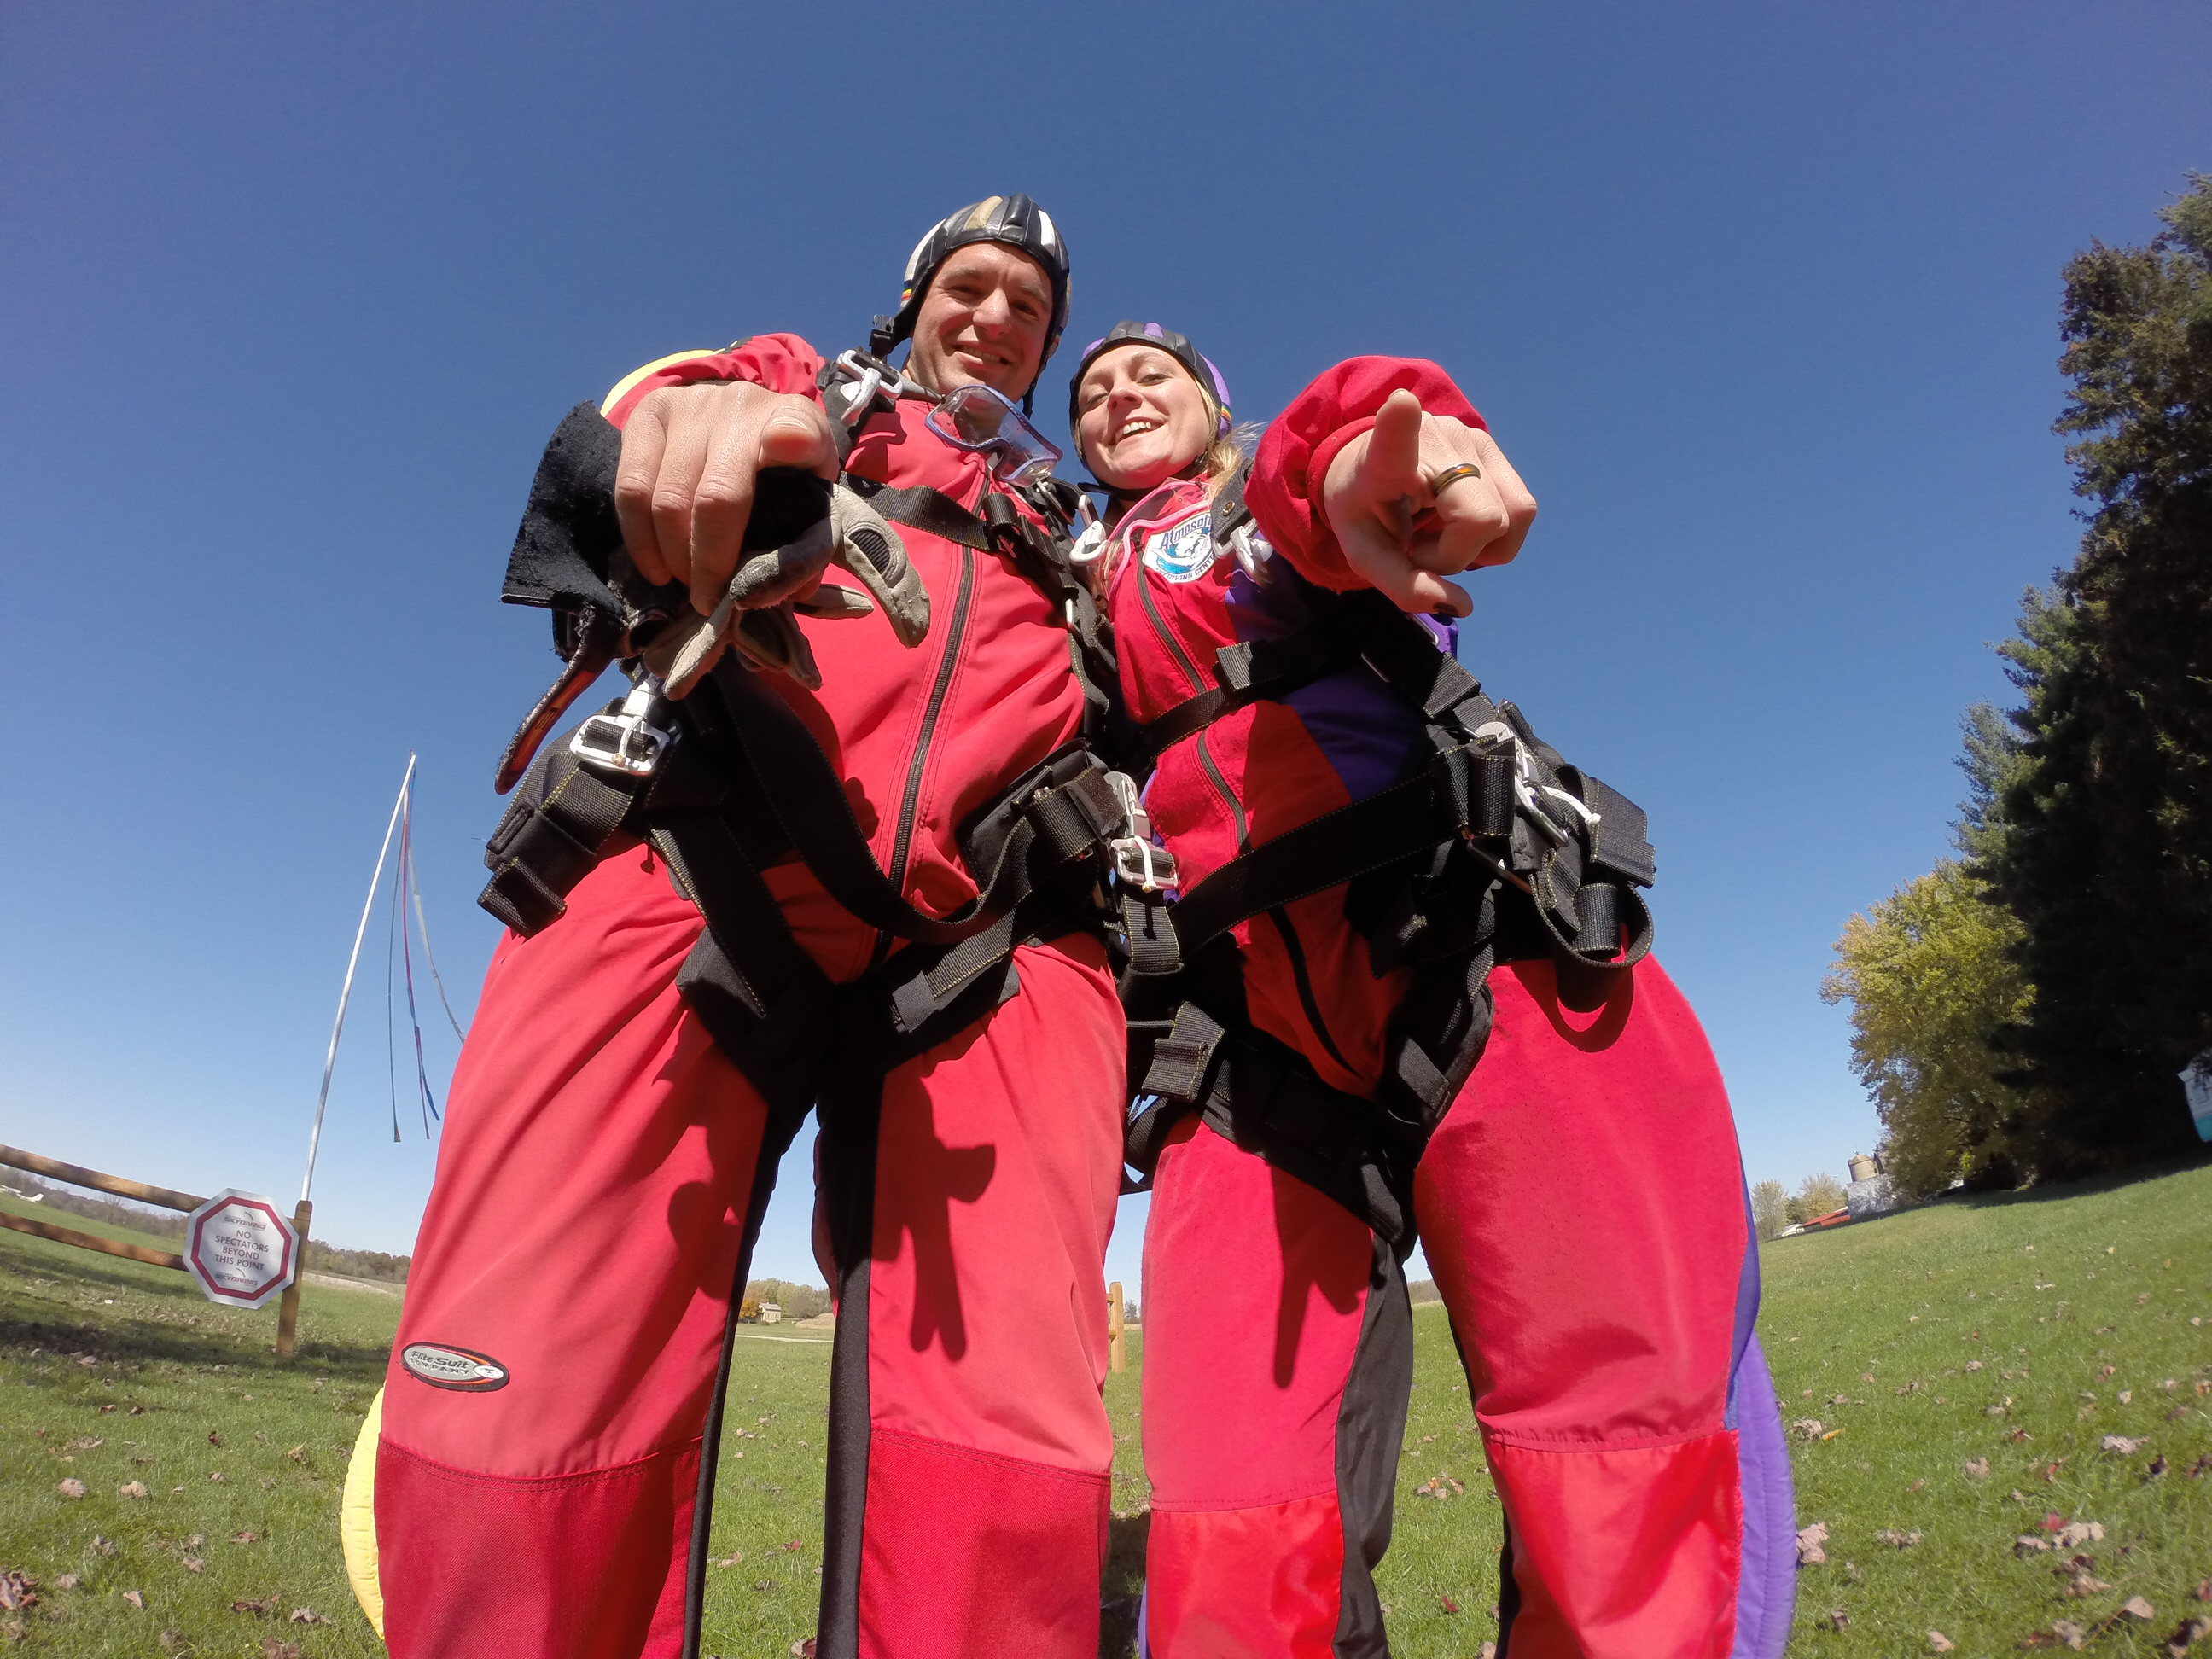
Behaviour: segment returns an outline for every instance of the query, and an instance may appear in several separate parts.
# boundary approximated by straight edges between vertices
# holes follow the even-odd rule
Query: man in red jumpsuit
[[[703,923],[648,850],[612,850],[571,890],[558,923],[497,950],[459,1068],[384,1402],[374,1504],[388,1644],[398,1659],[626,1659],[678,1650],[701,1439],[728,1307],[774,1175],[762,1097],[714,1044],[676,987]],[[1017,949],[1018,994],[884,1081],[864,1261],[842,1260],[820,1654],[1073,1659],[1095,1652],[1112,1441],[1099,1395],[1105,1360],[1103,1260],[1121,1177],[1125,1027],[1101,946],[1082,933]],[[876,619],[802,626],[823,679],[818,693],[763,675],[830,758],[878,866],[908,902],[942,915],[975,896],[955,831],[1080,730],[1084,703],[1061,613],[1003,556],[910,527],[902,538],[934,611],[924,644],[901,650]],[[686,582],[697,611],[710,612],[736,567],[757,472],[773,465],[837,471],[835,439],[816,391],[822,358],[796,336],[769,335],[658,362],[617,386],[602,411],[623,433],[616,501],[628,554],[647,580]],[[916,249],[891,335],[914,342],[905,372],[930,393],[976,382],[1017,398],[1031,388],[1066,321],[1065,246],[1042,210],[1018,196],[991,198],[945,221]],[[927,485],[973,513],[993,484],[987,456],[944,441],[915,397],[858,427],[845,471],[897,489]],[[763,872],[794,938],[831,980],[850,982],[890,947],[789,859]],[[1516,540],[1526,523],[1462,490],[1460,513]]]

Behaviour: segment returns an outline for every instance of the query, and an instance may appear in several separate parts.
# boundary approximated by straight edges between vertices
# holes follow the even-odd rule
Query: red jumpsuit
[[[1753,1333],[1757,1261],[1731,1117],[1718,1072],[1694,1014],[1648,957],[1592,1012],[1562,1006],[1549,962],[1513,963],[1492,975],[1497,1016],[1487,1050],[1431,1141],[1415,1178],[1415,1214],[1459,1346],[1510,1537],[1501,1613],[1513,1659],[1737,1659],[1778,1655],[1790,1623],[1794,1522],[1780,1419]],[[1155,1659],[1362,1659],[1388,1652],[1370,1572],[1387,1545],[1411,1368],[1410,1317],[1395,1262],[1362,1219],[1190,1117],[1171,1133],[1158,1161],[1145,1255],[1144,1454],[1152,1486],[1146,1636]],[[1127,698],[1141,722],[1207,689],[1218,648],[1296,631],[1326,589],[1360,586],[1313,505],[1329,461],[1399,386],[1413,388],[1430,412],[1480,419],[1434,364],[1370,358],[1351,361],[1312,384],[1267,434],[1245,495],[1277,553],[1264,582],[1212,552],[1201,489],[1186,485],[1178,510],[1151,502],[1108,595]],[[1358,665],[1224,718],[1167,750],[1147,790],[1147,807],[1188,889],[1242,850],[1398,782],[1421,737],[1420,715]],[[1380,1080],[1385,1022],[1410,981],[1405,969],[1376,978],[1338,886],[1237,927],[1249,1018],[1299,1050],[1330,1085],[1367,1096]]]
[[[680,999],[674,979],[703,924],[640,845],[600,862],[552,927],[498,948],[459,1066],[386,1393],[374,1504],[389,1646],[398,1659],[625,1659],[678,1650],[695,1478],[731,1286],[767,1195],[757,1169],[767,1109]],[[861,1353],[839,1345],[834,1390],[865,1398],[866,1445],[833,1444],[831,1509],[866,1510],[862,1539],[825,1565],[823,1654],[1087,1658],[1095,1652],[1112,1442],[1100,1397],[1106,1354],[1103,1260],[1120,1182],[1125,1028],[1101,949],[1084,935],[1018,950],[1019,994],[888,1079],[884,1092]],[[902,535],[933,599],[933,629],[920,649],[900,649],[881,620],[803,623],[825,681],[817,695],[770,676],[836,766],[875,855],[910,902],[942,915],[974,896],[955,829],[1079,731],[1082,704],[1060,617],[1008,562],[911,529]],[[861,429],[848,470],[897,487],[928,484],[973,509],[988,482],[982,459],[938,441],[911,402]],[[791,335],[665,362],[618,386],[604,412],[617,424],[656,386],[720,377],[811,395],[821,359]],[[765,872],[800,943],[836,981],[858,977],[878,942],[793,860]],[[428,1343],[483,1357],[505,1381],[453,1386],[409,1346]]]

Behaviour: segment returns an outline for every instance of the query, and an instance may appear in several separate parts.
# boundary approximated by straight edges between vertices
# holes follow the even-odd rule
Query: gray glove
[[[836,620],[858,619],[882,608],[901,644],[911,649],[926,639],[929,621],[929,597],[896,531],[860,495],[840,484],[832,489],[829,513],[794,542],[744,560],[713,614],[704,618],[688,610],[665,626],[644,651],[646,663],[663,679],[671,699],[680,699],[732,646],[753,665],[787,673],[810,690],[819,689],[822,678],[793,612]],[[866,593],[822,580],[833,562],[860,581]]]

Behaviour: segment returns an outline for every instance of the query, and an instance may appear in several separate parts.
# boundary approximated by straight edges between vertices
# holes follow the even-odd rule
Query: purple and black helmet
[[[1212,398],[1217,409],[1216,438],[1227,435],[1232,426],[1230,397],[1224,379],[1210,360],[1203,356],[1186,337],[1154,322],[1122,321],[1085,349],[1071,380],[1068,417],[1071,432],[1077,431],[1079,422],[1078,398],[1083,377],[1098,358],[1122,346],[1147,345],[1164,351],[1175,357]]]

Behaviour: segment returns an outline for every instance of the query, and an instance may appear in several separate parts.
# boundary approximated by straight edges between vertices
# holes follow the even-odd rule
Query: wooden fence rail
[[[0,1163],[73,1185],[84,1187],[157,1206],[185,1212],[197,1209],[206,1200],[200,1197],[120,1177],[6,1146],[0,1146]]]
[[[198,1196],[122,1177],[0,1144],[0,1164],[24,1170],[52,1180],[187,1213],[199,1208],[206,1200]],[[59,1243],[179,1271],[190,1271],[184,1256],[1,1212],[0,1227]],[[280,1299],[276,1352],[280,1358],[291,1358],[296,1348],[301,1286],[305,1276],[304,1254],[312,1217],[312,1205],[303,1199],[295,1211],[294,1224],[300,1255],[290,1282]]]
[[[184,1257],[179,1254],[161,1252],[152,1248],[87,1233],[0,1211],[0,1227],[64,1243],[153,1265],[188,1272]]]

